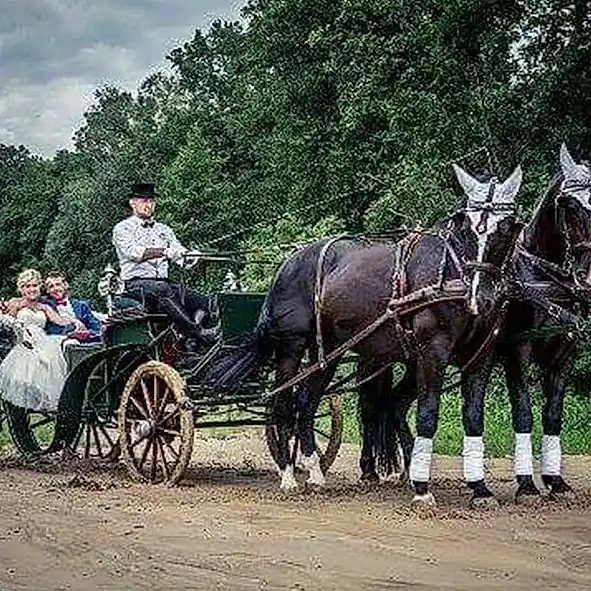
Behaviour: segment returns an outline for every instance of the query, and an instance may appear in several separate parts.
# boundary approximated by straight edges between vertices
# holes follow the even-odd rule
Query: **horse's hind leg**
[[[295,411],[293,393],[293,389],[291,388],[278,394],[273,403],[272,414],[277,433],[278,456],[277,461],[278,467],[281,474],[281,490],[292,490],[298,487],[294,472],[294,466],[291,460],[290,448],[289,443],[294,433],[295,421]],[[276,351],[277,363],[276,368],[275,387],[278,387],[296,375],[305,351],[306,344],[304,340],[290,340],[278,345]]]
[[[557,362],[544,372],[543,381],[546,400],[543,412],[543,428],[541,462],[541,476],[544,483],[554,497],[572,495],[574,490],[566,483],[561,474],[561,447],[560,436],[562,424],[563,406],[566,379],[571,369],[575,351],[572,343],[565,342],[559,352],[560,356]]]
[[[531,344],[525,343],[507,351],[504,361],[506,378],[512,409],[512,419],[515,436],[514,470],[518,486],[516,494],[516,501],[539,498],[540,493],[533,480],[533,458],[531,436],[533,421],[530,395],[526,380],[526,370],[530,354]]]
[[[472,506],[497,505],[493,495],[486,485],[484,473],[484,445],[483,441],[484,419],[484,402],[486,390],[490,377],[494,360],[492,352],[478,360],[478,364],[474,369],[466,370],[462,376],[462,382],[461,386],[463,399],[462,413],[464,432],[463,451],[464,477],[468,486],[473,492],[471,502]]]

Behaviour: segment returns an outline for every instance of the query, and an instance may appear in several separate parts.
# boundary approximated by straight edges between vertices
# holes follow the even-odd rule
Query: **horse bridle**
[[[575,302],[588,303],[587,299],[580,294],[591,294],[591,286],[586,286],[581,284],[573,267],[574,262],[573,253],[579,250],[591,250],[591,241],[582,241],[573,243],[570,227],[566,222],[564,210],[558,206],[560,199],[573,196],[568,194],[574,190],[591,189],[591,183],[571,182],[565,181],[563,186],[554,200],[555,220],[565,241],[565,256],[562,264],[552,262],[531,252],[521,243],[518,248],[518,252],[529,260],[534,266],[540,270],[557,286],[564,290]],[[512,279],[513,288],[517,288],[518,299],[523,299],[535,302],[543,308],[552,316],[558,320],[568,318],[572,324],[572,313],[542,294],[539,286],[522,280],[514,275]],[[574,324],[576,329],[580,330],[580,324],[577,320]]]
[[[514,203],[494,203],[493,199],[498,185],[498,180],[494,176],[490,182],[487,198],[484,202],[472,205],[468,205],[463,211],[481,212],[481,216],[479,221],[474,230],[477,234],[482,234],[486,232],[487,225],[490,214],[499,213],[506,211],[509,215],[516,216],[516,209]],[[488,262],[478,261],[466,261],[464,257],[460,258],[463,268],[460,274],[463,281],[469,286],[469,281],[466,281],[466,274],[462,271],[467,270],[470,276],[477,272],[485,273],[492,275],[496,278],[501,278],[505,276],[507,268],[514,256],[516,244],[512,248],[508,248],[506,253],[500,266]],[[450,221],[447,227],[449,234],[455,238],[458,242],[462,242],[458,236],[454,232]]]
[[[572,194],[578,191],[591,189],[591,182],[569,181],[564,181],[560,191],[555,199],[555,218],[557,223],[560,227],[565,241],[565,260],[562,268],[565,275],[573,280],[579,289],[590,289],[590,287],[582,285],[574,269],[574,258],[573,254],[578,251],[591,251],[591,241],[585,240],[573,243],[570,227],[566,222],[564,209],[558,206],[561,199],[574,198]],[[591,215],[591,210],[588,214]]]

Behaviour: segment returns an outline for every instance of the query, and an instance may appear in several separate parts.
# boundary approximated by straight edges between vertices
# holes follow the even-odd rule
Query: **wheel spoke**
[[[86,434],[85,449],[84,458],[88,458],[90,454],[91,436],[90,432],[90,428],[89,424],[85,425]]]
[[[109,434],[106,428],[106,423],[100,422],[100,420],[97,424],[97,426],[103,434],[109,445],[112,449],[114,447],[114,443]]]
[[[165,409],[170,393],[168,386],[167,386],[163,395],[162,400],[158,406],[157,415],[156,420],[162,415]]]
[[[102,449],[99,438],[99,435],[97,427],[95,423],[93,423],[92,426],[93,433],[96,445],[98,456],[103,459]]]
[[[155,411],[159,405],[158,404],[158,403],[159,382],[156,374],[154,374],[153,377],[153,387],[152,389],[153,399],[152,401],[153,405]]]
[[[149,392],[145,383],[142,378],[140,380],[140,385],[142,390],[148,413],[148,417],[153,420],[154,414],[153,407]]]
[[[320,429],[315,427],[314,430],[315,433],[317,433],[326,439],[330,439],[330,435]]]
[[[147,410],[137,401],[131,394],[130,399],[131,401],[136,408],[141,414],[143,418],[149,418],[149,415]]]
[[[159,423],[161,425],[165,424],[175,416],[175,415],[180,413],[180,409],[178,407],[174,407],[176,408],[172,411],[162,419]]]
[[[151,473],[151,481],[155,481],[156,477],[157,461],[158,452],[156,440],[156,437],[153,437],[151,441],[152,450]]]
[[[84,427],[82,426],[79,430],[74,441],[72,445],[72,450],[74,450],[75,451],[80,443],[81,440],[84,432]]]
[[[147,443],[146,444],[141,457],[140,461],[138,465],[138,470],[141,471],[144,464],[147,458],[148,453],[150,445],[151,445],[151,440],[147,440],[147,442],[145,438],[143,439],[138,440],[138,443],[143,441]]]
[[[157,437],[158,446],[162,460],[162,464],[166,480],[169,480],[170,476],[170,470],[167,462],[163,445],[161,440],[160,437]]]
[[[174,457],[177,462],[178,460],[180,455],[172,446],[166,439],[163,439],[164,443]]]
[[[176,430],[160,427],[158,427],[158,431],[162,433],[164,433],[175,436],[176,437],[181,437],[181,432]]]

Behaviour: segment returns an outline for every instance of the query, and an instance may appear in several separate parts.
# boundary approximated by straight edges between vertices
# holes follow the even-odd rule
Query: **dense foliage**
[[[115,258],[109,239],[113,224],[127,214],[125,194],[132,180],[156,180],[161,192],[160,213],[187,244],[251,251],[241,272],[248,287],[264,289],[274,268],[255,259],[280,260],[296,243],[343,229],[356,232],[382,232],[418,223],[428,225],[453,207],[458,193],[450,163],[456,160],[470,171],[488,164],[504,177],[520,162],[526,172],[520,202],[526,216],[556,170],[559,144],[565,140],[575,157],[591,154],[591,20],[588,0],[458,0],[454,2],[393,0],[251,0],[243,9],[244,23],[218,22],[169,53],[173,73],[152,75],[133,94],[111,86],[96,90],[96,102],[75,134],[75,147],[46,160],[31,155],[25,147],[0,146],[0,293],[6,297],[14,291],[14,275],[25,265],[68,270],[77,293],[94,299],[98,273]]]

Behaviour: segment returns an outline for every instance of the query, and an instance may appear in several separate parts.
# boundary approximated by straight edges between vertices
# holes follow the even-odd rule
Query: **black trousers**
[[[163,313],[169,316],[172,321],[189,336],[198,338],[200,326],[195,322],[195,314],[202,309],[208,317],[209,313],[209,299],[178,283],[165,279],[150,279],[138,278],[125,281],[125,289],[129,296],[140,301],[143,301],[148,311],[154,313]]]

